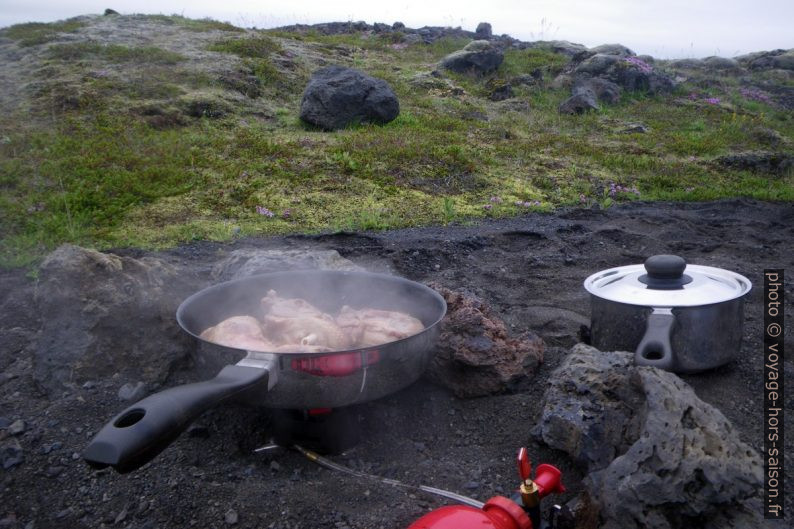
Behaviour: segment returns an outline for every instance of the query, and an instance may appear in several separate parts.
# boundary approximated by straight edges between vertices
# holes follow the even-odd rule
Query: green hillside
[[[515,215],[567,205],[602,207],[629,200],[708,200],[739,196],[790,201],[794,199],[792,164],[777,171],[724,162],[733,153],[768,153],[788,160],[794,153],[794,71],[780,68],[727,70],[654,63],[680,83],[671,95],[624,93],[620,102],[583,115],[560,115],[558,107],[571,93],[558,78],[571,59],[549,47],[508,48],[499,70],[483,78],[449,73],[436,77],[428,75],[444,56],[463,47],[472,39],[450,35],[428,43],[408,38],[402,31],[357,31],[327,36],[318,31],[248,30],[209,20],[139,15],[82,17],[52,24],[23,24],[0,30],[0,100],[5,110],[0,118],[0,264],[21,267],[62,241],[101,248],[128,246],[157,248],[197,239],[226,240],[243,236],[300,232],[381,229]],[[388,82],[400,99],[400,117],[384,126],[363,125],[336,132],[315,131],[298,120],[302,92],[313,70],[328,64],[349,65]],[[537,83],[515,86],[513,98],[493,102],[489,96],[512,78],[534,73]]]

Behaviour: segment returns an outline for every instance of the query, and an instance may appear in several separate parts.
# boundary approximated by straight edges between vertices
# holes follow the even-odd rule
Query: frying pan
[[[176,317],[180,327],[199,340],[196,362],[200,373],[218,373],[209,380],[175,387],[151,395],[122,411],[101,429],[84,451],[83,458],[94,468],[112,467],[122,473],[137,469],[162,451],[204,411],[224,401],[234,401],[274,408],[296,409],[333,408],[369,401],[402,389],[420,377],[432,358],[433,348],[440,332],[438,324],[446,313],[446,302],[437,292],[419,283],[393,276],[363,272],[333,271],[290,271],[253,276],[211,286],[189,297],[179,306]],[[356,308],[370,308],[405,312],[420,320],[426,328],[415,335],[378,346],[325,353],[272,353],[234,349],[205,341],[199,337],[205,329],[233,316],[261,314],[260,301],[271,288],[281,297],[305,299],[324,312],[337,314],[344,304]]]

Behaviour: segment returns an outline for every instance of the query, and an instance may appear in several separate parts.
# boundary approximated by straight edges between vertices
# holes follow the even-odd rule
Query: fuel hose
[[[479,509],[483,507],[484,503],[474,499],[449,491],[423,485],[412,485],[393,479],[375,475],[355,470],[332,461],[310,450],[304,448],[298,445],[293,445],[294,448],[310,460],[328,469],[340,472],[357,477],[369,479],[393,486],[409,490],[420,491],[443,497],[456,502],[474,507]]]

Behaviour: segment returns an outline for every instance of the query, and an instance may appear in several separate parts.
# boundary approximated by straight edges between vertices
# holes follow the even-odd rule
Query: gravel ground
[[[633,203],[604,210],[570,210],[462,226],[420,228],[371,234],[339,234],[240,240],[230,244],[196,243],[155,255],[195,267],[199,275],[207,273],[220,254],[241,247],[337,249],[346,258],[376,271],[389,271],[419,281],[436,281],[450,288],[467,288],[491,304],[516,333],[531,330],[547,340],[545,360],[540,372],[512,394],[462,400],[423,380],[394,395],[355,408],[363,433],[360,445],[333,460],[357,469],[413,483],[444,488],[483,500],[497,494],[507,494],[518,485],[514,461],[517,447],[527,445],[534,461],[559,465],[569,491],[555,501],[564,502],[581,490],[582,472],[563,454],[539,445],[529,437],[540,410],[546,379],[575,342],[579,323],[588,319],[588,297],[581,284],[589,274],[608,267],[637,263],[656,253],[677,253],[692,263],[727,268],[747,276],[755,286],[747,298],[745,336],[741,356],[731,364],[704,374],[684,376],[701,398],[722,410],[752,447],[762,449],[762,269],[794,266],[794,205],[739,200],[709,203],[671,204]],[[209,412],[159,457],[136,473],[120,475],[110,470],[93,471],[84,464],[79,455],[93,434],[126,404],[119,401],[117,380],[97,380],[49,401],[33,382],[30,349],[13,345],[33,343],[38,324],[33,297],[33,282],[21,271],[1,271],[0,276],[0,327],[10,329],[0,350],[0,419],[3,469],[0,473],[0,528],[87,527],[154,528],[158,527],[341,528],[401,528],[434,507],[449,503],[435,497],[343,475],[321,468],[291,450],[255,454],[254,449],[267,443],[272,431],[269,410],[229,406]],[[166,385],[195,381],[195,373],[188,369],[174,373]],[[794,439],[790,421],[786,430],[787,454]],[[789,457],[786,476],[790,489],[794,465]],[[785,366],[790,380],[794,375],[790,359]],[[138,250],[119,250],[128,255],[146,254]],[[790,309],[785,319],[790,333],[792,326]],[[785,294],[794,300],[790,281]],[[789,494],[786,510],[793,512]]]

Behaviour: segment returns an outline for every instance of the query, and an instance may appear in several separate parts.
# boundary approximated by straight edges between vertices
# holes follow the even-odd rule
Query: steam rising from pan
[[[432,291],[419,290],[409,282],[381,274],[338,271],[301,271],[297,272],[280,272],[249,277],[216,285],[191,296],[182,303],[177,312],[177,318],[180,324],[187,332],[200,339],[200,335],[205,329],[233,316],[261,314],[260,301],[273,288],[281,297],[304,299],[322,311],[334,315],[338,314],[345,304],[355,309],[366,308],[403,312],[420,320],[425,328],[437,323],[445,305],[442,298]]]

